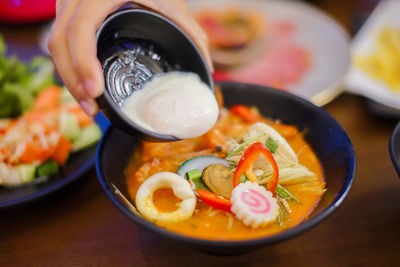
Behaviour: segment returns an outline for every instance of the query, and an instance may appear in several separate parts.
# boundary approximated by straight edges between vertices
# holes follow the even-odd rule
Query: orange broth
[[[223,110],[215,127],[205,135],[197,138],[168,143],[155,143],[143,142],[135,152],[126,173],[128,189],[131,199],[135,200],[136,193],[140,185],[149,177],[157,172],[166,171],[176,172],[181,164],[188,159],[201,155],[212,155],[222,157],[226,157],[226,149],[225,142],[233,137],[237,142],[253,123],[247,123],[235,115]],[[169,223],[155,222],[160,226],[186,236],[214,240],[238,240],[258,238],[274,234],[296,225],[305,220],[321,198],[321,193],[309,191],[299,190],[300,185],[289,185],[285,187],[299,200],[301,204],[291,201],[287,202],[291,210],[290,221],[283,224],[272,223],[264,227],[254,229],[245,225],[231,214],[214,209],[198,199],[195,211],[190,219],[177,223]],[[263,121],[276,129],[286,139],[298,156],[300,163],[317,175],[321,189],[325,186],[321,164],[313,151],[303,138],[303,134],[294,127],[263,119]],[[169,210],[179,203],[171,190],[170,192],[163,192],[153,195],[154,204]]]

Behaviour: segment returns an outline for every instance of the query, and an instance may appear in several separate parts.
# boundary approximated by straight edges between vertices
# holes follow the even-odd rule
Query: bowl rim
[[[392,163],[398,174],[400,175],[400,162],[397,160],[395,152],[395,140],[397,137],[397,135],[400,139],[400,120],[396,125],[391,134],[389,144],[389,150]]]
[[[167,17],[148,9],[140,8],[134,8],[129,5],[120,9],[119,9],[107,17],[101,24],[96,33],[96,46],[98,45],[100,36],[104,28],[117,17],[128,14],[142,14],[153,17],[164,22],[174,29],[192,46],[194,51],[199,57],[206,72],[207,80],[202,82],[206,83],[210,90],[214,93],[214,82],[211,71],[206,60],[199,47],[185,31],[176,23]],[[100,107],[107,110],[106,114],[112,113],[117,117],[123,125],[151,138],[166,141],[176,141],[181,139],[172,135],[160,134],[147,130],[127,117],[120,109],[119,105],[114,102],[107,88],[105,87],[104,93],[96,99]]]
[[[343,132],[344,136],[348,141],[350,158],[350,168],[347,174],[346,181],[343,188],[328,207],[322,210],[313,217],[295,226],[281,232],[268,236],[242,240],[210,240],[187,236],[167,230],[143,218],[137,216],[130,211],[126,205],[122,204],[117,195],[113,193],[114,191],[108,184],[102,172],[101,160],[105,144],[113,131],[118,129],[110,127],[104,135],[99,144],[96,159],[96,169],[99,181],[103,190],[116,207],[129,218],[139,225],[150,231],[174,240],[202,246],[217,247],[223,246],[229,248],[247,246],[253,246],[266,245],[279,242],[296,236],[310,229],[314,226],[318,224],[335,211],[338,206],[342,203],[350,191],[355,178],[356,168],[356,156],[354,147],[348,135],[340,124],[324,109],[315,105],[309,101],[302,98],[289,92],[276,89],[269,87],[251,84],[234,82],[217,82],[224,86],[237,86],[239,85],[249,87],[261,88],[265,90],[273,90],[278,94],[294,99],[307,107],[321,112],[323,116],[331,120]]]

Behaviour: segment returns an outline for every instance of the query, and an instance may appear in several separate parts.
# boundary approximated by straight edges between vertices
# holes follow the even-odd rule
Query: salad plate
[[[54,66],[51,60],[36,54],[31,55],[30,63],[24,56],[25,49],[21,48],[18,43],[6,43],[0,34],[0,159],[0,209],[14,207],[38,199],[63,187],[81,177],[87,170],[94,165],[97,142],[110,123],[102,114],[98,114],[93,120],[84,113],[66,88],[61,87],[54,76]]]
[[[40,178],[30,183],[16,187],[0,187],[0,209],[15,207],[34,201],[54,192],[85,176],[83,176],[88,170],[94,166],[95,162],[97,147],[97,143],[84,150],[74,153],[72,153],[65,166],[61,167],[58,173],[49,177],[44,180]],[[104,133],[111,123],[100,113],[95,117],[95,121]]]

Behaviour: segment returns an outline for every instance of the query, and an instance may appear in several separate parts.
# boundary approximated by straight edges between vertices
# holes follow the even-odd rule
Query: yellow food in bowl
[[[354,57],[354,65],[373,78],[379,80],[392,89],[400,91],[400,28],[384,27],[378,33],[374,42],[373,51],[369,54],[359,54]]]

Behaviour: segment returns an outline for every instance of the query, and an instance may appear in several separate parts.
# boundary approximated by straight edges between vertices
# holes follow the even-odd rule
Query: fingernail
[[[80,100],[80,105],[83,110],[88,116],[92,116],[95,115],[96,110],[96,106],[95,103],[90,100],[82,100],[81,102]]]
[[[86,92],[90,95],[88,96],[95,98],[101,95],[102,90],[96,86],[95,82],[91,79],[86,79],[84,82]]]

